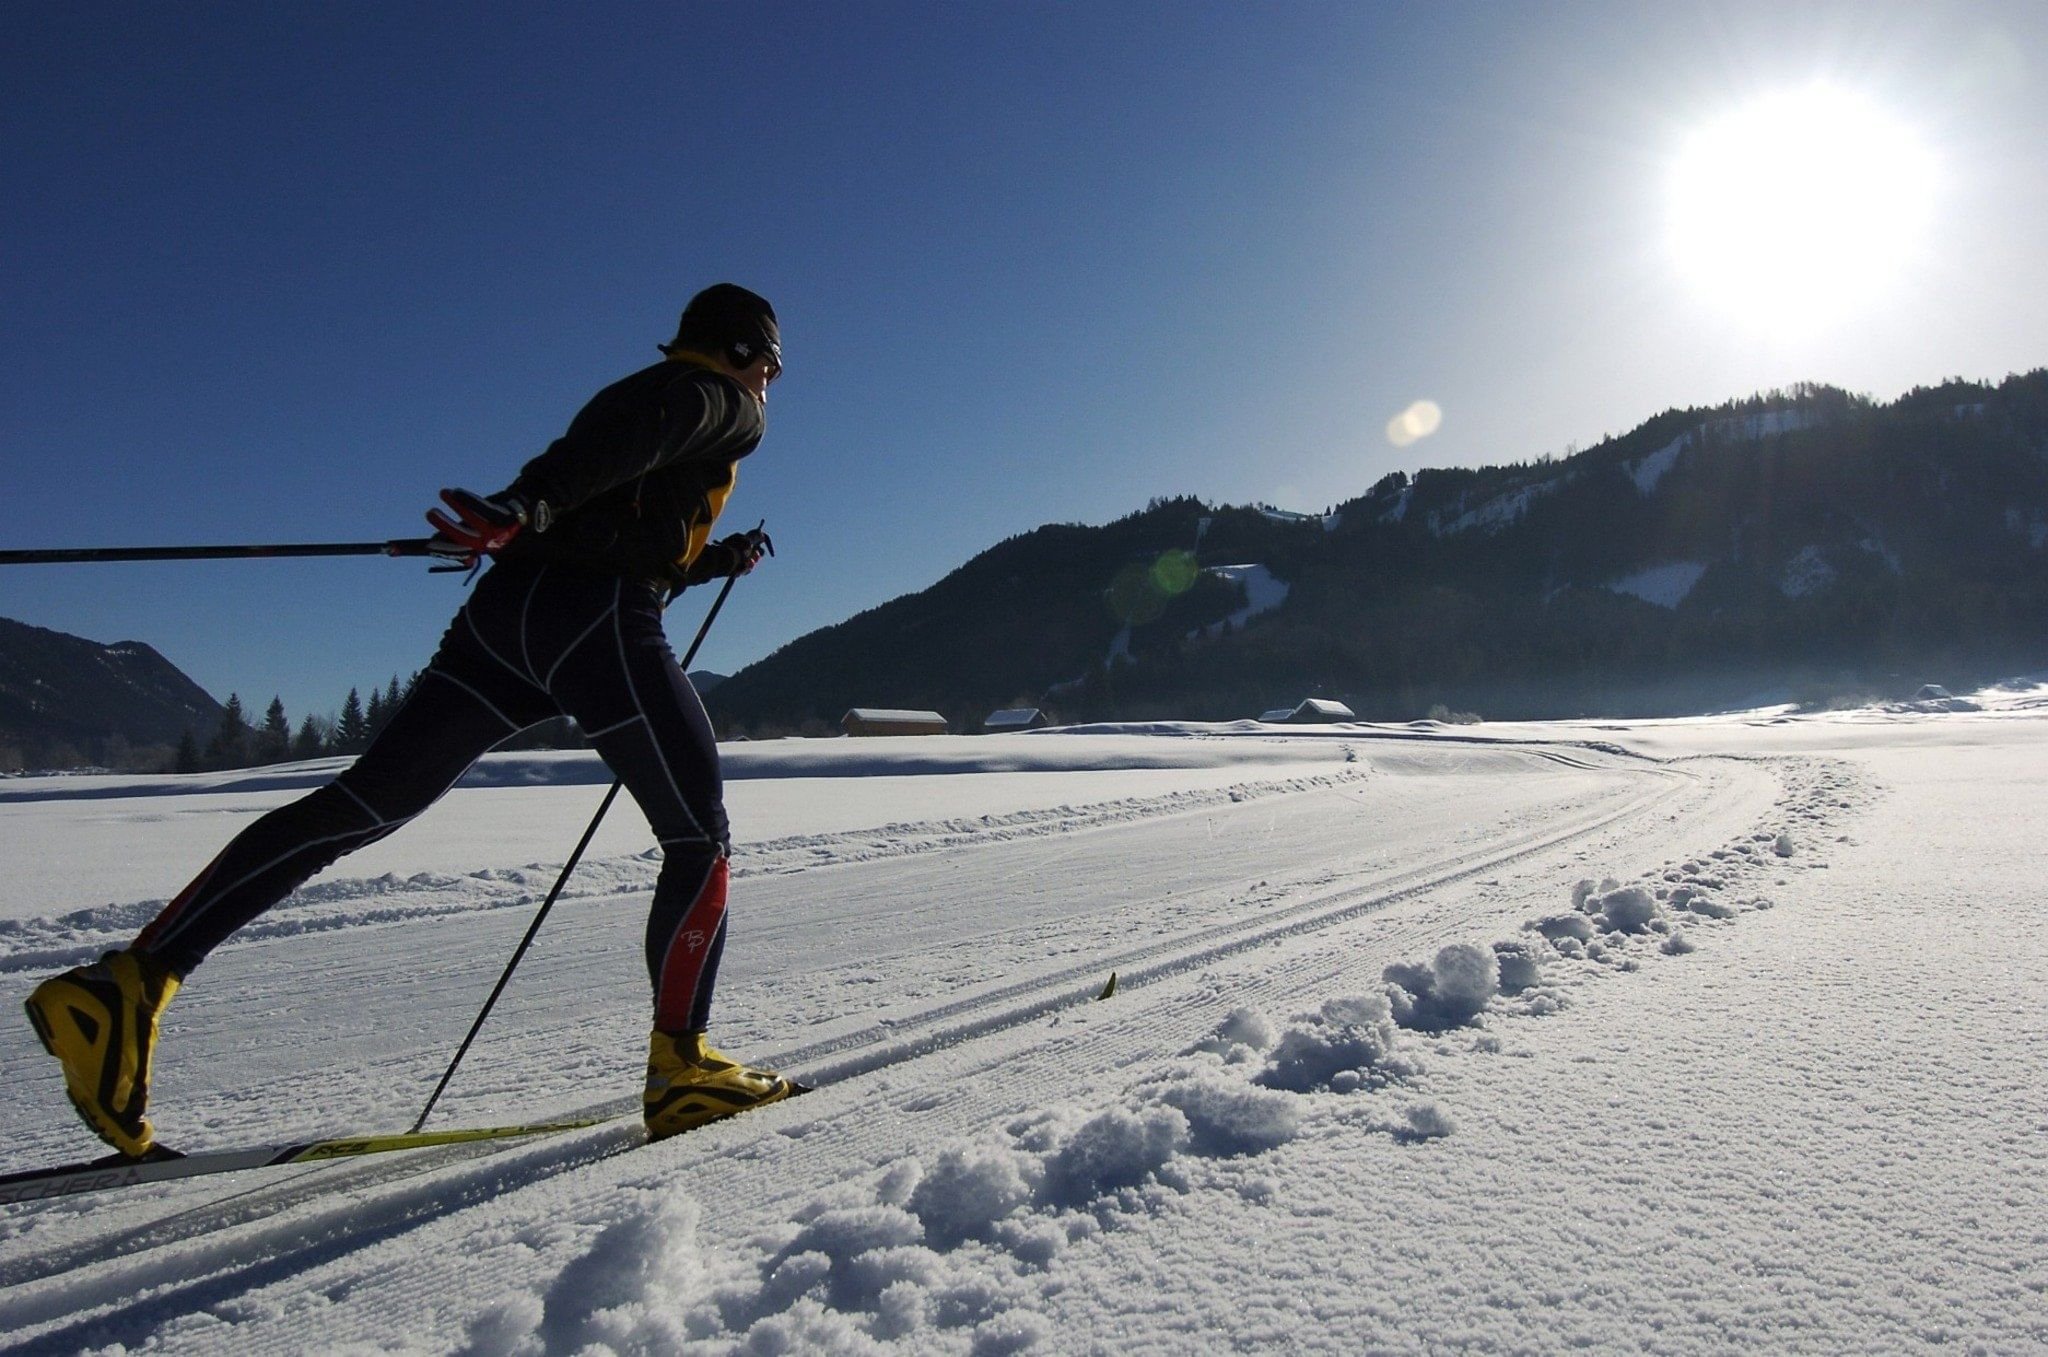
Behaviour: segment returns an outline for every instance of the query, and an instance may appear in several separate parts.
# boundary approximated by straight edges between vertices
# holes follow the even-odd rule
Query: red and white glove
[[[437,531],[427,544],[427,553],[443,563],[444,568],[474,569],[482,556],[493,555],[512,542],[529,523],[529,508],[519,497],[503,493],[491,499],[457,488],[441,490],[440,499],[457,515],[453,519],[436,507],[426,511],[426,521]]]

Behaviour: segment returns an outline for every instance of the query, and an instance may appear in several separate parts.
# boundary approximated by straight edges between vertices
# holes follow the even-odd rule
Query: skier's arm
[[[659,428],[652,438],[609,428],[604,411],[588,412],[591,418],[580,417],[565,436],[527,464],[505,493],[529,505],[545,503],[556,516],[670,463],[688,460],[731,460],[760,437],[763,419],[762,407],[732,381],[702,369],[687,369],[669,382],[662,394]]]

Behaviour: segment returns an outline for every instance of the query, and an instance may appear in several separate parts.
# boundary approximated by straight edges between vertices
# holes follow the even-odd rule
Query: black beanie
[[[692,298],[682,313],[675,338],[667,344],[658,346],[663,352],[694,351],[731,355],[742,366],[750,365],[764,347],[779,347],[779,328],[772,306],[759,295],[731,283],[719,283],[703,290]]]

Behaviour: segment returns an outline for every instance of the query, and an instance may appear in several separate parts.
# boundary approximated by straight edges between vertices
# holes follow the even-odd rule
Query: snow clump
[[[1432,963],[1399,963],[1384,969],[1392,1018],[1400,1027],[1427,1032],[1442,1032],[1471,1024],[1500,990],[1500,965],[1494,950],[1474,944],[1452,944],[1440,950]]]
[[[1447,1137],[1455,1132],[1455,1123],[1448,1112],[1433,1100],[1409,1104],[1404,1113],[1404,1125],[1396,1130],[1396,1138],[1406,1143],[1415,1143]]]
[[[1211,1051],[1184,1062],[1130,1094],[1125,1103],[1093,1114],[1063,1107],[1016,1118],[998,1133],[944,1147],[928,1163],[901,1158],[867,1181],[842,1184],[801,1209],[786,1235],[768,1240],[754,1276],[720,1286],[690,1316],[689,1339],[740,1338],[746,1352],[860,1351],[877,1342],[931,1343],[936,1329],[966,1334],[971,1353],[1019,1353],[1044,1343],[1049,1330],[1025,1305],[1033,1293],[1032,1272],[1048,1267],[1072,1241],[1112,1227],[1119,1213],[1143,1209],[1188,1186],[1174,1165],[1181,1155],[1237,1156],[1261,1153],[1293,1139],[1300,1126],[1299,1100],[1251,1086]],[[487,1334],[473,1327],[475,1339],[496,1341],[509,1328],[515,1343],[496,1342],[495,1351],[510,1352],[535,1319],[501,1306]],[[1226,1028],[1251,1037],[1271,1027],[1255,1010],[1242,1010],[1224,1021]],[[642,1343],[619,1351],[668,1351],[678,1344]],[[596,1341],[608,1342],[612,1329],[590,1329]]]
[[[919,1219],[900,1207],[880,1204],[828,1210],[815,1217],[770,1261],[768,1293],[796,1291],[787,1298],[792,1301],[822,1282],[826,1300],[840,1310],[872,1308],[884,1288],[899,1280],[931,1281],[937,1255],[920,1246],[925,1231]]]
[[[1176,1107],[1156,1106],[1137,1113],[1118,1108],[1102,1112],[1081,1125],[1047,1160],[1042,1196],[1052,1205],[1079,1207],[1108,1192],[1137,1185],[1190,1143],[1191,1135],[1188,1118]]]
[[[1595,922],[1607,933],[1641,934],[1652,930],[1653,923],[1661,917],[1660,905],[1648,890],[1637,885],[1607,892],[1586,901]]]
[[[1283,1093],[1256,1088],[1218,1073],[1197,1070],[1181,1071],[1147,1091],[1152,1099],[1178,1110],[1188,1121],[1191,1149],[1198,1154],[1221,1157],[1259,1154],[1291,1141],[1299,1132],[1302,1116],[1301,1103]]]
[[[946,1148],[908,1196],[908,1208],[922,1223],[926,1233],[936,1244],[951,1245],[972,1238],[987,1238],[995,1225],[1029,1206],[1043,1177],[1043,1166],[1035,1157],[1002,1146],[964,1145]]]
[[[1591,920],[1581,913],[1551,915],[1528,923],[1525,927],[1535,931],[1554,944],[1569,940],[1580,943],[1588,942],[1594,937],[1595,929]]]
[[[1497,968],[1499,990],[1504,995],[1512,997],[1539,986],[1543,980],[1544,949],[1523,939],[1496,941],[1492,946]]]
[[[1222,1057],[1227,1063],[1238,1064],[1257,1059],[1261,1053],[1272,1047],[1277,1037],[1270,1020],[1259,1010],[1246,1006],[1231,1010],[1213,1034],[1194,1044],[1187,1054],[1211,1053]]]
[[[1329,1000],[1316,1012],[1297,1015],[1278,1038],[1265,1068],[1254,1081],[1266,1087],[1305,1093],[1324,1087],[1340,1093],[1382,1087],[1420,1074],[1420,1065],[1397,1054],[1395,1025],[1389,999],[1384,993]]]
[[[472,1349],[520,1350],[527,1336],[537,1337],[546,1352],[578,1352],[597,1346],[623,1352],[675,1350],[685,1344],[684,1310],[702,1288],[704,1269],[695,1241],[700,1207],[680,1191],[649,1191],[623,1216],[601,1229],[585,1251],[566,1265],[548,1287],[539,1307],[510,1303],[497,1307],[470,1330]],[[537,1321],[525,1336],[513,1332],[522,1318]]]

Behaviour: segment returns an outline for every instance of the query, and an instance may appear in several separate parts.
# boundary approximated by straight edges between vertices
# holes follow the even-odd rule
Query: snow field
[[[936,842],[933,849],[760,874],[737,909],[782,964],[730,973],[732,1048],[838,1076],[808,1097],[631,1154],[618,1127],[393,1175],[308,1200],[295,1183],[162,1191],[123,1210],[123,1240],[89,1199],[0,1216],[0,1333],[26,1350],[583,1352],[1356,1350],[2028,1350],[2047,1342],[2037,1032],[2048,962],[2025,846],[2038,841],[2044,724],[1983,715],[1911,723],[1726,721],[1602,731],[1664,761],[1593,749],[1583,727],[1523,749],[1346,732],[1365,772],[1046,833]],[[311,994],[404,992],[415,1044],[465,1016],[435,1007],[416,970],[436,948],[490,973],[519,920],[482,939],[475,911],[276,937],[223,952],[214,1017],[179,1032],[191,1049],[238,1051],[234,1080],[180,1068],[178,1116],[228,1107],[260,1121],[304,1064],[232,1045],[234,1022],[293,1022],[293,995],[261,983],[287,957]],[[614,965],[634,940],[630,901],[579,900],[536,991],[506,1002],[488,1086],[464,1093],[463,1121],[508,1105],[583,1106],[632,1087],[633,1070],[590,1027],[636,1036]],[[352,1065],[347,1022],[333,1084],[366,1106],[423,1076],[403,1047]],[[42,1108],[10,1094],[4,1113],[30,1137]],[[1117,996],[1088,1003],[1114,958]]]
[[[1336,998],[1277,1022],[1251,1006],[1234,1009],[1181,1059],[1138,1077],[1109,1108],[1068,1107],[1022,1115],[974,1138],[943,1142],[930,1161],[908,1156],[870,1168],[867,1181],[822,1194],[792,1212],[794,1226],[760,1237],[757,1270],[709,1287],[709,1302],[680,1312],[651,1293],[594,1312],[565,1292],[509,1300],[479,1321],[471,1351],[571,1351],[594,1337],[621,1351],[654,1351],[686,1339],[711,1351],[732,1343],[741,1351],[860,1350],[874,1341],[912,1341],[917,1350],[1022,1351],[1045,1342],[1071,1348],[1070,1335],[1036,1313],[1044,1299],[1065,1293],[1059,1260],[1139,1221],[1196,1219],[1215,1190],[1257,1202],[1274,1191],[1262,1178],[1239,1181],[1244,1166],[1302,1136],[1326,1098],[1428,1090],[1425,1034],[1474,1027],[1503,990],[1497,949],[1468,943],[1445,945],[1426,961],[1387,966],[1378,987]],[[1407,1095],[1395,1109],[1374,1108],[1350,1125],[1399,1145],[1417,1145],[1453,1134],[1455,1119],[1438,1100]],[[1580,965],[1632,967],[1628,938],[1653,931],[1594,913],[1587,926],[1609,945],[1574,951]],[[1523,966],[1511,982],[1520,996],[1538,987],[1546,964],[1523,937],[1499,945]],[[1578,903],[1598,905],[1602,897],[1582,889]],[[644,1210],[664,1211],[658,1191]]]
[[[1137,1154],[1141,1165],[1147,1155],[1165,1157],[1160,1165],[1147,1171],[1155,1178],[1160,1171],[1171,1176],[1178,1171],[1174,1164],[1202,1162],[1190,1149],[1184,1152],[1179,1138],[1173,1134],[1172,1119],[1149,1094],[1132,1107],[1108,1109],[1067,1108],[1062,1111],[1054,1100],[1054,1124],[1079,1119],[1084,1124],[1094,1120],[1097,1128],[1090,1134],[1101,1142],[1096,1150],[1091,1151],[1085,1162],[1103,1166],[1100,1176],[1111,1180],[1134,1175],[1138,1170],[1128,1168],[1130,1161],[1123,1157],[1126,1151]],[[1227,1125],[1220,1112],[1203,1112],[1212,1103],[1228,1109],[1243,1101],[1244,1093],[1257,1091],[1242,1086],[1235,1091],[1224,1089],[1232,1097],[1223,1097],[1213,1088],[1208,1090],[1169,1078],[1161,1082],[1173,1090],[1165,1109],[1179,1105],[1180,1116],[1190,1121],[1189,1146],[1196,1144],[1195,1131],[1202,1131],[1201,1145],[1212,1146],[1229,1141],[1214,1128]],[[759,1117],[781,1116],[798,1117],[813,1110],[824,1111],[819,1105],[832,1097],[856,1098],[855,1108],[863,1106],[858,1100],[865,1096],[871,1103],[883,1080],[894,1078],[898,1071],[884,1070],[866,1080],[857,1080],[819,1092],[786,1109],[770,1109]],[[1129,1047],[1110,1058],[1111,1066],[1126,1065],[1157,1048],[1158,1026],[1154,1016],[1139,1012],[1117,1025]],[[1015,1036],[998,1031],[975,1045],[994,1048],[982,1056],[990,1076],[1015,1078],[1018,1072],[1036,1068],[1028,1056],[1020,1059],[1007,1045]],[[943,1097],[934,1103],[931,1093],[921,1085],[912,1085],[914,1092],[905,1105],[893,1112],[867,1105],[862,1117],[878,1116],[890,1121],[910,1113],[914,1119],[926,1119],[945,1111],[970,1112],[972,1106],[952,1107]],[[613,1193],[607,1188],[601,1201],[583,1201],[572,1207],[552,1202],[546,1212],[551,1219],[574,1218],[580,1214],[595,1221],[606,1219]],[[1445,1128],[1447,1120],[1422,1108],[1413,1115],[1401,1113],[1398,1125],[1390,1125],[1389,1133],[1407,1134],[1419,1126],[1426,1134],[1438,1134]],[[1730,787],[1710,783],[1703,785],[1690,779],[1659,779],[1698,797],[1701,804],[1718,804]],[[834,1165],[829,1168],[783,1168],[804,1180],[842,1180],[859,1166]],[[1215,1001],[1206,985],[1193,998],[1191,1008],[1177,1020],[1189,1032],[1200,1031],[1199,1014]],[[736,1172],[740,1166],[714,1153],[701,1164],[684,1166],[680,1171],[683,1178],[693,1178],[714,1163],[720,1173]],[[1609,826],[1617,844],[1650,812],[1639,802],[1631,802],[1623,826]],[[762,1337],[756,1341],[765,1342],[784,1324],[796,1322],[786,1315],[761,1314],[748,1326],[750,1331],[760,1324]],[[839,1138],[807,1130],[795,1141],[799,1146],[829,1148]],[[1049,1171],[1052,1181],[1071,1185],[1090,1177],[1055,1167]],[[960,1259],[960,1266],[1001,1266],[1001,1260],[991,1261],[972,1251]],[[1273,1140],[1272,1125],[1285,1125],[1284,1121],[1266,1123],[1266,1129],[1249,1132],[1240,1129],[1229,1134],[1242,1139],[1250,1134]],[[693,1137],[643,1154],[668,1154],[675,1147],[685,1148],[702,1137]],[[785,1218],[802,1215],[803,1203],[783,1201]],[[756,1139],[742,1142],[748,1155],[770,1153]],[[1029,1098],[1020,1107],[1018,1115],[1028,1118],[1047,1109],[1042,1104],[1034,1111]],[[943,1089],[963,1082],[971,1086],[979,1085],[980,1079],[941,1079],[937,1082]],[[920,1343],[954,1331],[941,1325],[920,1336]],[[994,1312],[976,1324],[996,1322],[998,1328],[1013,1322]],[[1043,1094],[1052,1094],[1069,1086],[1065,1079],[1054,1079]],[[640,1340],[657,1346],[658,1326],[642,1333]],[[725,1232],[733,1227],[730,1222],[720,1222],[712,1227],[721,1238],[729,1237]],[[1103,1013],[1113,1012],[1128,994],[1128,990],[1115,1001],[1100,1008]],[[758,1186],[735,1190],[750,1201],[759,1192]],[[1132,1135],[1129,1120],[1134,1117],[1148,1134]],[[1653,798],[1651,806],[1669,813],[1668,799]],[[1083,1029],[1070,1018],[1064,1025],[1078,1036]],[[807,1310],[800,1297],[794,1308],[799,1320]],[[1543,876],[1556,871],[1555,864],[1546,864],[1537,874]],[[429,1294],[440,1294],[438,1283],[429,1282]],[[478,1237],[471,1228],[462,1237],[472,1242]],[[1033,1237],[1042,1240],[1052,1238],[1041,1229]],[[1155,1182],[1143,1190],[1156,1193],[1161,1190]],[[506,1331],[503,1322],[491,1330],[501,1335]],[[1029,1330],[1028,1318],[1013,1321]],[[1768,803],[1768,785],[1764,785],[1763,805]],[[249,1335],[238,1331],[237,1341],[245,1341]],[[957,1315],[958,1311],[945,1308],[943,1315]],[[1529,815],[1531,822],[1547,818],[1539,815]],[[1047,1153],[1057,1153],[1051,1146],[1039,1147]],[[986,1252],[987,1244],[977,1244],[975,1248]],[[1454,914],[1463,908],[1452,901]],[[1081,1144],[1089,1144],[1091,1139],[1084,1137]],[[783,1171],[771,1176],[782,1179]],[[1575,840],[1574,847],[1585,851]],[[1743,783],[1733,789],[1743,791]],[[1732,798],[1739,804],[1743,797]],[[1186,1109],[1194,1108],[1192,1116]]]

